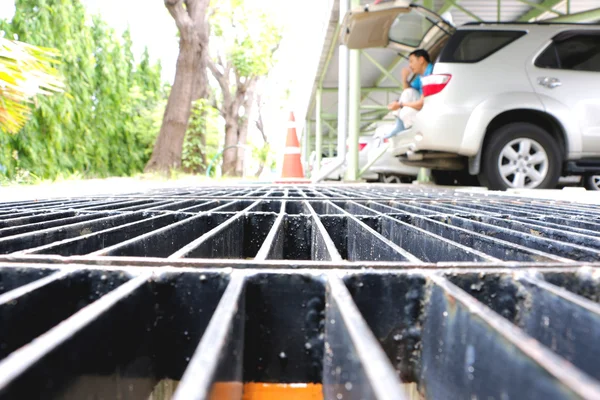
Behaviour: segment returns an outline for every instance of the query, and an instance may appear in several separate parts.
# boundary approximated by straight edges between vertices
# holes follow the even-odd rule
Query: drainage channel
[[[256,186],[183,188],[115,196],[99,196],[0,204],[0,327],[0,398],[247,399],[274,398],[307,399],[600,399],[600,351],[594,343],[600,332],[600,206],[410,187],[341,186]]]

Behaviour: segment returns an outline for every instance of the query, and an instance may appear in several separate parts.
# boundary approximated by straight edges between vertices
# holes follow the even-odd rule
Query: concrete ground
[[[45,183],[37,185],[22,185],[0,186],[0,201],[34,200],[36,199],[64,197],[74,197],[105,194],[124,194],[156,189],[161,189],[208,184],[214,185],[219,184],[217,181],[208,181],[203,177],[188,177],[169,180],[156,178],[127,178],[113,177],[115,178],[80,180],[69,180],[51,183]]]
[[[37,185],[24,185],[0,186],[0,202],[54,198],[62,198],[108,194],[123,194],[139,192],[155,189],[163,189],[196,186],[211,186],[249,184],[266,184],[266,182],[231,180],[208,180],[201,176],[187,176],[169,180],[143,176],[135,178],[116,178],[81,180],[71,180],[52,183],[45,183]],[[577,187],[567,187],[560,190],[532,190],[522,189],[503,192],[490,192],[498,195],[523,197],[576,202],[590,204],[600,204],[600,192],[592,191],[587,191],[583,188]],[[487,188],[473,187],[444,187],[462,192],[486,192]],[[425,187],[436,187],[435,185],[414,183],[413,185],[421,185]]]

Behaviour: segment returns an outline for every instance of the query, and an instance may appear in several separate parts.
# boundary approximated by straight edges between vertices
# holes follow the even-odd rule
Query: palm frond
[[[58,51],[51,49],[38,47],[22,42],[0,38],[0,129],[10,133],[17,133],[26,122],[30,112],[29,102],[30,104],[37,95],[48,95],[62,91],[64,87],[61,77],[55,66],[58,62]]]

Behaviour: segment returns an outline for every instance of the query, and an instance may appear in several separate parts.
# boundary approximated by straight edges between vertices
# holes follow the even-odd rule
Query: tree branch
[[[264,142],[266,145],[268,142],[268,138],[265,132],[264,121],[263,122],[262,111],[262,95],[260,94],[256,94],[256,100],[258,116],[257,120],[255,121],[255,125],[258,130],[261,134]]]
[[[235,71],[236,85],[236,90],[239,91],[245,92],[246,90],[246,88],[242,86],[241,78],[240,77],[239,72],[236,67]]]
[[[219,84],[223,95],[223,111],[227,111],[227,106],[232,103],[231,99],[231,95],[229,82],[229,78],[226,72],[222,73],[218,70],[217,66],[212,59],[208,58],[207,65],[209,69]]]
[[[173,18],[179,31],[181,36],[187,38],[187,36],[193,23],[193,22],[187,12],[183,6],[183,0],[164,0],[165,7],[166,7]]]
[[[223,108],[219,106],[218,102],[217,104],[217,99],[213,97],[211,100],[211,107],[218,111],[220,115],[224,117],[225,115]]]
[[[212,59],[208,58],[207,61],[207,66],[213,75],[218,81],[223,75],[218,69],[216,65],[213,61]]]

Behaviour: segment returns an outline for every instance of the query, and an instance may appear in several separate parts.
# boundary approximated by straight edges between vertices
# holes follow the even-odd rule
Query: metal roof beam
[[[597,8],[577,13],[558,17],[546,20],[546,21],[551,22],[571,23],[586,22],[592,22],[600,20],[600,8]]]
[[[403,86],[401,82],[396,78],[393,75],[390,71],[383,66],[381,64],[365,51],[362,52],[362,54],[368,61],[382,72],[382,74],[386,76],[387,78],[391,80],[399,86],[401,87]]]
[[[375,85],[376,86],[380,86],[387,77],[393,73],[393,72],[397,67],[405,58],[404,56],[400,55],[398,55],[386,69],[386,73],[382,73],[382,75],[376,80]],[[402,87],[402,84],[399,85],[400,91]],[[398,82],[400,81],[395,80]]]
[[[453,7],[455,6],[458,0],[456,1],[450,0],[446,0],[444,4],[441,8],[437,10],[437,14],[441,15],[442,14],[448,11]]]
[[[548,12],[553,13],[560,16],[565,14],[564,13],[557,11],[552,8],[558,4],[555,4],[552,6],[545,5],[544,2],[540,3],[536,3],[528,0],[517,0],[520,2],[530,6],[540,11],[541,11],[540,15],[544,13],[544,12]],[[562,0],[558,2],[559,4]]]
[[[472,12],[468,10],[459,4],[458,5],[458,0],[446,0],[447,2],[452,3],[453,6],[477,21],[482,22],[484,20]]]
[[[545,0],[539,3],[537,8],[533,9],[526,13],[517,20],[520,22],[527,22],[537,18],[545,12],[552,11],[554,7],[555,7],[559,4],[565,0]]]

